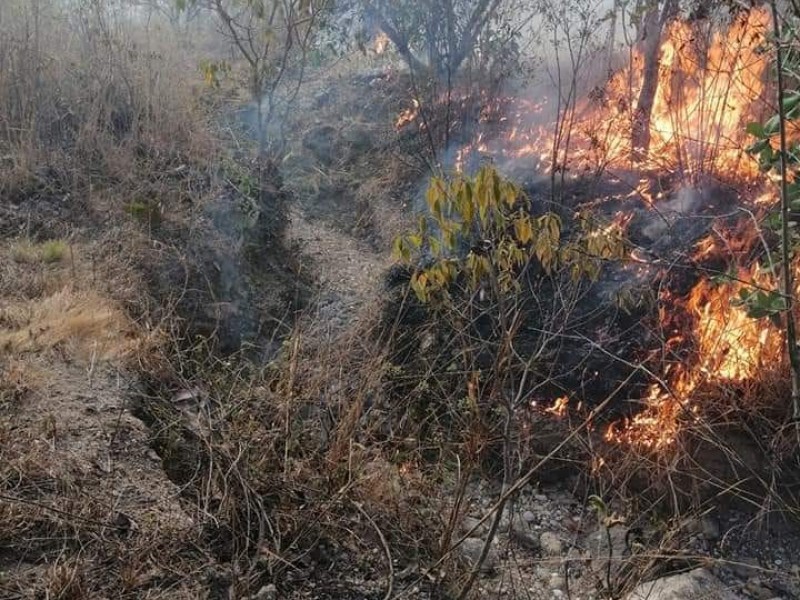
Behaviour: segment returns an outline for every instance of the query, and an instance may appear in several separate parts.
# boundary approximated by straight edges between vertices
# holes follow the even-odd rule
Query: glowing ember
[[[557,398],[549,408],[545,409],[545,412],[552,414],[558,417],[563,417],[566,413],[568,408],[569,400],[565,395],[561,397]]]
[[[395,123],[395,129],[398,130],[415,121],[419,114],[420,105],[418,99],[412,99],[412,106],[402,111],[399,115]]]

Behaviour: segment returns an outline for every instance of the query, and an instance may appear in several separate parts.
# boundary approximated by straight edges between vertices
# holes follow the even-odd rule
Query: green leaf
[[[760,154],[765,149],[770,147],[769,139],[761,139],[746,148],[746,152],[752,155]]]
[[[746,128],[746,132],[751,135],[760,138],[765,138],[765,133],[764,126],[760,123],[756,122],[752,122],[747,124]]]
[[[764,136],[770,136],[774,135],[778,133],[780,129],[780,115],[775,115],[768,119],[764,125]]]

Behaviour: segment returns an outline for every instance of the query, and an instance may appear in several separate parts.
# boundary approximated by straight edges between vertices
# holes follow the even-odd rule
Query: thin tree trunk
[[[606,50],[606,75],[610,80],[613,69],[613,65],[617,32],[617,25],[618,13],[620,9],[620,0],[614,0],[609,28],[609,33]]]
[[[632,151],[632,161],[637,162],[647,160],[651,138],[650,129],[653,104],[657,93],[660,62],[661,36],[664,28],[677,12],[677,0],[667,0],[660,12],[656,2],[645,14],[642,34],[643,38],[643,68],[642,85],[633,118],[631,139]]]
[[[783,68],[782,31],[776,0],[771,0],[776,52],[778,96],[780,151],[781,233],[782,289],[786,305],[787,350],[789,356],[791,372],[791,386],[793,419],[797,422],[800,417],[800,357],[798,353],[796,326],[794,315],[794,295],[791,258],[789,222],[791,208],[789,202],[787,171],[787,154],[788,150],[786,124],[786,113],[783,101],[783,96],[785,88]]]

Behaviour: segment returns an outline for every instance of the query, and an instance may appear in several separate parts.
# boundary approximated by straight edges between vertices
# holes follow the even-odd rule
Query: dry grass
[[[69,250],[67,243],[61,240],[52,240],[37,244],[31,242],[26,240],[14,243],[11,248],[11,256],[15,262],[31,265],[44,262],[48,264],[59,262],[64,259]]]
[[[95,293],[73,291],[68,287],[49,296],[4,307],[0,311],[0,323],[4,324],[0,332],[0,352],[8,356],[59,349],[72,358],[83,361],[105,360],[123,357],[137,347],[138,339],[135,328],[129,318],[112,302]]]
[[[134,24],[105,3],[92,2],[75,12],[52,0],[34,3],[15,3],[3,8],[3,29],[0,35],[0,152],[1,191],[10,198],[24,198],[31,193],[69,193],[80,198],[92,188],[112,186],[118,191],[118,201],[135,200],[144,174],[155,164],[164,173],[205,158],[215,151],[198,98],[200,94],[196,58],[184,51],[177,36],[164,35],[163,30]]]

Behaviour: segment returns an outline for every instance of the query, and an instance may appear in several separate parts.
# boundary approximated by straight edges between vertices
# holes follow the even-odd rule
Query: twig
[[[544,465],[548,463],[559,452],[593,422],[596,416],[602,412],[616,397],[625,387],[633,377],[633,372],[615,388],[608,397],[595,407],[578,427],[573,430],[554,448],[548,454],[544,456],[523,475],[518,478],[489,509],[483,517],[476,522],[470,530],[465,533],[453,544],[451,548],[420,576],[415,580],[414,585],[418,583],[428,576],[448,558],[452,551],[473,535],[489,518],[503,508],[508,499],[528,484]],[[394,597],[394,600],[404,597],[410,592],[412,585],[404,590]]]
[[[83,517],[70,512],[55,508],[39,502],[17,498],[0,493],[0,501],[4,501],[39,508],[91,525],[107,529],[113,529],[119,531],[126,531],[128,527],[106,523]]]
[[[381,530],[369,514],[365,511],[361,505],[354,501],[352,503],[355,507],[371,524],[378,536],[380,540],[386,555],[389,570],[388,575],[387,590],[383,600],[390,600],[393,594],[394,582],[394,572],[393,559],[390,548],[386,539]]]

